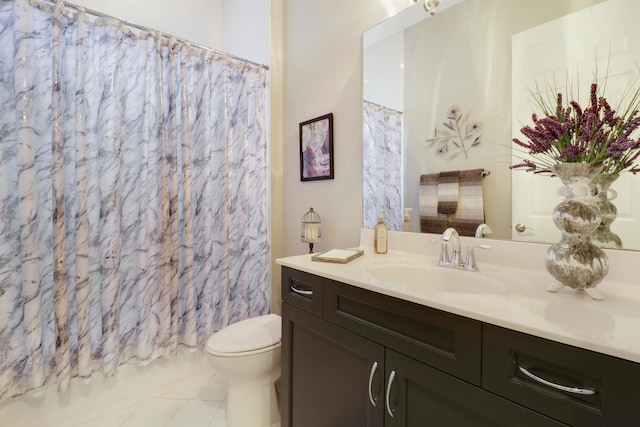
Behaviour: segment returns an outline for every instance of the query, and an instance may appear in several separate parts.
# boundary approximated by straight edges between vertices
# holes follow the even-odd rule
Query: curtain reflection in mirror
[[[365,228],[372,228],[376,226],[379,208],[383,210],[385,223],[390,230],[402,230],[403,182],[403,113],[365,100],[363,106],[363,118],[364,122],[363,135],[363,215]]]

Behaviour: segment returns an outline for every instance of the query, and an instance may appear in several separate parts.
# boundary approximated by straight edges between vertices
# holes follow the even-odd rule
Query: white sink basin
[[[406,289],[427,291],[431,290],[442,292],[475,294],[480,293],[506,293],[508,275],[501,276],[494,274],[489,274],[482,272],[474,272],[429,265],[405,263],[382,263],[366,266],[364,270],[365,279],[379,285],[389,286],[399,290]]]

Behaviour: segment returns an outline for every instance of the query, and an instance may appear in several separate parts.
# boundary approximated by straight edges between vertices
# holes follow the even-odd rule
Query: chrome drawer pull
[[[530,372],[526,368],[519,366],[519,370],[525,375],[535,381],[558,390],[570,393],[584,395],[592,395],[596,394],[596,390],[589,388],[583,388],[571,387],[565,386],[551,382],[537,376]]]
[[[289,289],[295,293],[306,296],[311,296],[313,295],[313,291],[311,290],[306,290],[297,288],[295,285],[291,285]]]
[[[373,407],[377,407],[377,401],[378,397],[374,398],[372,394],[372,381],[378,366],[377,362],[374,362],[371,369],[369,378],[368,387],[369,398],[371,403]]]
[[[388,381],[386,392],[385,401],[386,405],[386,409],[391,418],[394,418],[394,414],[390,406],[390,394],[391,388],[395,378],[396,373],[395,371],[391,371]]]

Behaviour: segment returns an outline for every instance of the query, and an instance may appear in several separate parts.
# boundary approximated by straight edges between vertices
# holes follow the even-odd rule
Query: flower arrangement
[[[524,168],[535,173],[552,173],[550,167],[558,163],[580,162],[603,166],[601,173],[613,174],[626,170],[636,174],[640,169],[634,162],[640,155],[640,140],[634,133],[640,126],[640,89],[630,95],[626,106],[619,113],[612,109],[605,97],[600,94],[598,84],[592,82],[588,106],[584,110],[575,99],[565,104],[562,93],[558,93],[554,104],[539,91],[534,93],[534,99],[544,116],[532,115],[533,126],[524,126],[521,131],[528,139],[526,143],[515,137],[513,142],[527,151],[531,158],[523,158],[521,163],[512,165],[511,169]]]

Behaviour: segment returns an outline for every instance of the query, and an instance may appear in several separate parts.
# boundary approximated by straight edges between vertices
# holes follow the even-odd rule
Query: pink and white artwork
[[[331,112],[329,114],[300,123],[300,159],[301,171],[300,175],[301,181],[328,179],[334,179],[333,162],[333,117]]]

